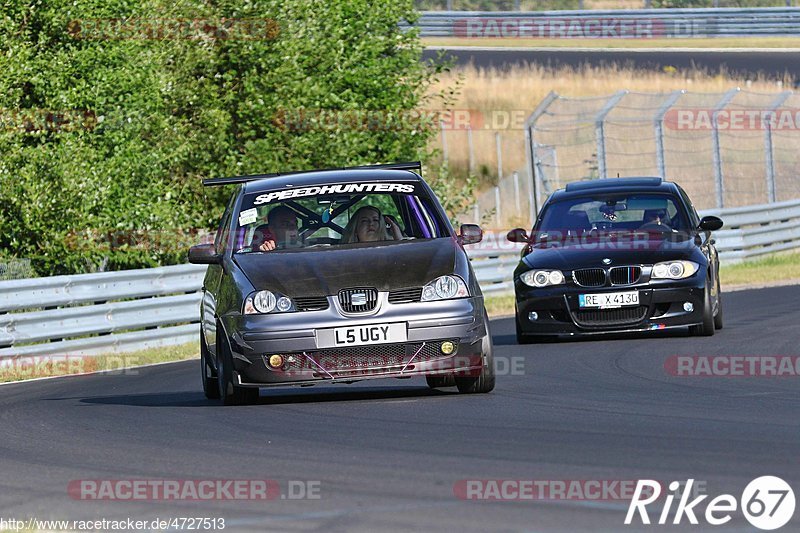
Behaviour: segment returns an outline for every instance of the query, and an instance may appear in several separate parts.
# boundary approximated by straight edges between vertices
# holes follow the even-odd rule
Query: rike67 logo
[[[671,524],[679,525],[684,517],[693,525],[698,525],[698,514],[710,525],[722,525],[728,523],[739,505],[747,521],[756,528],[763,530],[775,530],[787,524],[793,516],[796,502],[793,490],[783,479],[772,476],[762,476],[750,482],[744,490],[739,501],[732,495],[728,494],[719,495],[708,502],[702,515],[700,513],[700,504],[709,496],[701,495],[691,500],[693,479],[686,480],[685,490],[680,491],[681,485],[678,481],[671,482],[668,487],[670,492],[666,496],[657,524],[663,525],[667,523],[676,494],[679,498]],[[637,513],[642,524],[652,524],[646,507],[657,501],[662,495],[662,485],[657,481],[639,479],[624,522],[627,526],[632,524]]]

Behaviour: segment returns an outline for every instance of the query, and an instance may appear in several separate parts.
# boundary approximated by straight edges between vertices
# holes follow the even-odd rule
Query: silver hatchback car
[[[431,189],[420,176],[419,162],[206,180],[205,185],[236,185],[213,243],[194,246],[189,251],[189,262],[208,264],[201,310],[201,364],[203,389],[208,398],[221,399],[226,405],[256,402],[260,387],[330,383],[351,383],[367,379],[425,376],[430,387],[456,386],[463,393],[490,392],[494,386],[491,336],[483,297],[463,246],[481,241],[483,231],[476,225],[463,225],[456,234]]]

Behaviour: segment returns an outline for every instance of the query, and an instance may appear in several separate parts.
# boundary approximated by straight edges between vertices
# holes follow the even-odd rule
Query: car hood
[[[439,276],[453,273],[458,246],[453,239],[442,238],[431,240],[414,240],[373,245],[356,244],[343,247],[304,250],[239,254],[235,255],[236,262],[257,290],[273,290],[290,297],[335,295],[340,289],[356,287],[374,287],[381,291],[400,288],[419,287]]]
[[[693,257],[698,248],[693,239],[684,236],[676,239],[648,239],[631,242],[597,241],[578,244],[565,243],[539,243],[533,246],[532,252],[523,257],[523,263],[529,268],[550,268],[568,270],[579,268],[644,264],[653,264],[663,261],[689,259]],[[602,262],[607,258],[611,261],[607,266]]]

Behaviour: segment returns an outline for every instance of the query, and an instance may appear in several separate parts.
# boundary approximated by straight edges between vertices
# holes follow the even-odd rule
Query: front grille
[[[390,344],[322,349],[306,353],[328,372],[350,372],[366,370],[382,369],[391,370],[397,367],[402,368],[421,347],[422,342],[403,344]],[[456,346],[453,354],[443,355],[439,349],[443,340],[427,342],[411,363],[411,365],[440,358],[452,357],[458,351],[458,342],[455,338],[449,340]],[[284,354],[286,362],[283,371],[295,371],[310,370],[324,374],[315,364],[310,361],[302,353]]]
[[[609,275],[612,285],[628,285],[636,283],[639,279],[641,275],[641,268],[637,266],[627,266],[625,267],[615,267],[610,269]]]
[[[316,311],[328,309],[329,305],[327,297],[303,297],[299,298],[294,298],[293,301],[298,311]]]
[[[606,273],[604,269],[600,268],[588,268],[586,269],[579,269],[574,271],[573,274],[574,279],[577,284],[586,287],[597,287],[604,286],[606,282]]]
[[[633,324],[638,322],[645,318],[648,309],[647,306],[631,307],[614,309],[580,310],[574,313],[576,323],[581,326],[616,326]]]
[[[421,301],[422,289],[421,287],[402,289],[390,291],[388,297],[388,301],[393,304],[419,302]]]
[[[372,311],[377,306],[378,292],[375,288],[354,288],[352,289],[343,289],[338,294],[338,299],[343,311],[347,313],[360,313]]]

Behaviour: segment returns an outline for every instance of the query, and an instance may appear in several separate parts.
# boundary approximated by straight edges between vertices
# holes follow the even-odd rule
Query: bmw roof
[[[633,191],[640,192],[674,192],[674,183],[662,180],[660,177],[627,177],[625,178],[607,178],[573,182],[569,183],[562,189],[557,190],[553,195],[564,196],[579,196],[594,193],[619,192]]]

